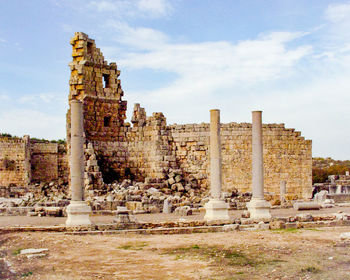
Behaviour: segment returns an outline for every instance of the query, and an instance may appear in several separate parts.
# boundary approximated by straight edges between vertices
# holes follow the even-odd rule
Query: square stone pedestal
[[[204,207],[206,211],[204,218],[204,220],[208,221],[221,220],[230,220],[228,212],[229,207],[227,203],[221,200],[215,199],[210,199],[204,206]]]
[[[67,208],[67,216],[66,225],[69,226],[90,225],[92,224],[90,220],[90,215],[92,212],[91,206],[90,208],[85,201],[71,201]]]
[[[250,218],[253,219],[269,219],[271,218],[270,207],[271,209],[271,204],[265,200],[264,199],[260,199],[252,198],[250,202],[246,205],[250,214]]]

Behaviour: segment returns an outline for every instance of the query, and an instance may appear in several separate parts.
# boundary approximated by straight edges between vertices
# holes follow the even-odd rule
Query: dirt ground
[[[132,234],[122,235],[66,235],[62,233],[19,233],[1,234],[0,239],[0,279],[161,279],[350,279],[350,242],[340,240],[339,235],[343,232],[350,232],[350,227],[334,228],[275,230],[240,232],[212,233],[204,233],[181,235],[136,235]],[[28,259],[26,256],[19,254],[20,250],[29,248],[49,248],[46,256]]]

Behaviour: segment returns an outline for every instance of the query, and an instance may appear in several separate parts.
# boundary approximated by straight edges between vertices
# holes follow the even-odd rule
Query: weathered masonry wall
[[[306,140],[297,132],[292,129],[286,129],[283,124],[264,124],[263,129],[264,169],[264,176],[265,190],[272,193],[279,194],[280,181],[284,180],[287,181],[287,193],[293,194],[305,198],[309,197],[312,183],[312,144],[310,140]],[[251,190],[251,124],[245,123],[241,124],[237,123],[221,124],[223,190],[230,190],[234,188],[244,192]],[[208,152],[209,138],[209,124],[192,124],[190,125],[176,125],[170,126],[171,133],[175,147],[176,145],[175,153],[177,161],[181,169],[187,173],[191,174],[200,179],[201,184],[206,184],[208,180],[209,156]]]
[[[99,162],[101,170],[106,177],[111,169],[116,173],[109,174],[115,178],[125,178],[127,177],[141,181],[149,178],[154,183],[161,183],[166,179],[166,175],[169,168],[177,168],[175,155],[172,150],[170,132],[166,125],[165,117],[160,113],[155,113],[145,121],[143,126],[136,126],[132,127],[128,126],[121,127],[118,136],[118,141],[91,141]]]
[[[7,186],[10,184],[22,185],[26,185],[30,182],[31,178],[30,162],[30,158],[29,137],[26,136],[22,138],[0,137],[0,185]]]
[[[31,144],[31,161],[32,181],[38,182],[43,181],[50,181],[58,179],[58,145],[54,143],[47,143],[35,142]]]
[[[119,78],[120,73],[115,62],[109,64],[105,61],[100,49],[96,48],[95,41],[89,38],[83,33],[76,33],[70,42],[73,48],[72,56],[74,60],[69,64],[71,71],[71,75],[69,83],[70,87],[69,101],[74,100],[81,100],[84,105],[83,109],[84,113],[84,130],[87,139],[97,141],[113,141],[118,140],[119,131],[124,122],[126,109],[126,101],[122,101],[123,92],[121,88],[121,84]],[[69,141],[70,133],[70,112],[67,113],[67,138]]]
[[[154,183],[161,183],[165,181],[169,168],[180,169],[185,178],[195,177],[202,189],[208,188],[209,176],[209,124],[172,125],[160,127],[154,126],[155,116],[148,117],[144,127],[125,127],[121,133],[123,141],[107,142],[92,142],[96,152],[102,156],[104,160],[103,164],[114,170],[119,178],[126,178],[130,175],[139,180],[147,179]],[[283,180],[287,182],[287,194],[296,195],[300,198],[307,198],[311,195],[312,176],[312,168],[311,141],[300,136],[300,132],[285,128],[283,124],[264,124],[263,128],[264,162],[264,171],[265,191],[279,195],[280,182]],[[236,189],[242,192],[251,191],[251,124],[228,123],[222,125],[221,131],[222,145],[223,191],[229,191]]]
[[[0,186],[6,186],[13,184],[21,186],[25,186],[32,182],[47,182],[60,180],[61,183],[68,181],[68,163],[65,145],[56,143],[44,142],[39,142],[35,140],[31,140],[28,135],[22,138],[14,137],[0,137]]]

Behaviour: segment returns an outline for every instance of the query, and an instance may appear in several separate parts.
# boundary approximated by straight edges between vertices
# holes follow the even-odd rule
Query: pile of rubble
[[[197,209],[203,206],[209,200],[209,192],[200,188],[195,178],[190,176],[184,179],[180,172],[176,170],[171,170],[168,175],[166,180],[161,184],[152,182],[152,179],[146,179],[145,182],[133,182],[127,179],[120,183],[116,182],[111,184],[105,184],[104,188],[105,193],[101,195],[101,190],[89,190],[86,195],[86,199],[91,206],[93,210],[113,210],[120,206],[124,206],[136,213],[158,213],[163,211],[164,202],[172,207],[168,212],[172,212],[179,208],[177,211],[191,213],[187,210],[181,210],[180,207],[186,207],[186,209]],[[246,203],[252,198],[250,193],[241,194],[236,190],[229,192],[224,192],[223,197],[229,204],[231,209],[246,209]]]
[[[15,186],[1,187],[7,190],[7,194],[0,198],[0,215],[20,215],[43,216],[64,216],[63,208],[69,204],[68,185],[59,185],[53,182],[49,183],[41,183],[30,185],[26,187],[19,187]]]
[[[61,185],[59,186],[53,182],[49,183],[41,183],[30,185],[26,188],[14,186],[8,186],[9,194],[0,199],[0,207],[23,207],[46,206],[60,206],[67,203],[62,203],[62,201],[68,201],[68,185]],[[16,192],[17,188],[21,190],[20,192]],[[25,192],[22,191],[25,190]]]
[[[85,199],[94,211],[108,210],[112,211],[116,210],[118,206],[126,207],[135,214],[148,213],[159,213],[164,211],[164,205],[167,205],[167,213],[175,212],[184,215],[189,215],[203,206],[209,200],[209,194],[208,190],[204,190],[199,187],[195,178],[190,176],[186,179],[176,170],[171,170],[163,183],[153,183],[151,179],[146,179],[145,182],[135,182],[128,179],[110,184],[104,184],[102,188],[96,189],[85,188]],[[59,185],[54,182],[49,183],[39,183],[28,186],[25,191],[18,187],[13,186],[12,188],[5,197],[0,199],[0,213],[11,214],[11,211],[15,214],[22,213],[34,216],[60,215],[65,215],[64,209],[69,203],[70,198],[68,185]],[[223,192],[223,197],[227,203],[229,203],[231,209],[246,209],[246,203],[251,199],[251,193],[246,193],[242,194],[235,190],[231,192]],[[16,189],[22,190],[19,193],[15,192]],[[13,208],[24,208],[20,211]],[[4,211],[4,208],[13,209]]]

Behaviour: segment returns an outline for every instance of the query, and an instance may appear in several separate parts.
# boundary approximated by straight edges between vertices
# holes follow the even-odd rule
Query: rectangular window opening
[[[104,116],[104,127],[109,127],[111,122],[111,117],[110,116],[106,116],[105,118]]]
[[[92,55],[93,51],[93,43],[91,42],[87,42],[87,53],[91,55]]]
[[[110,79],[110,75],[108,74],[103,74],[103,86],[104,88],[108,88],[110,87],[110,83],[109,81]]]

